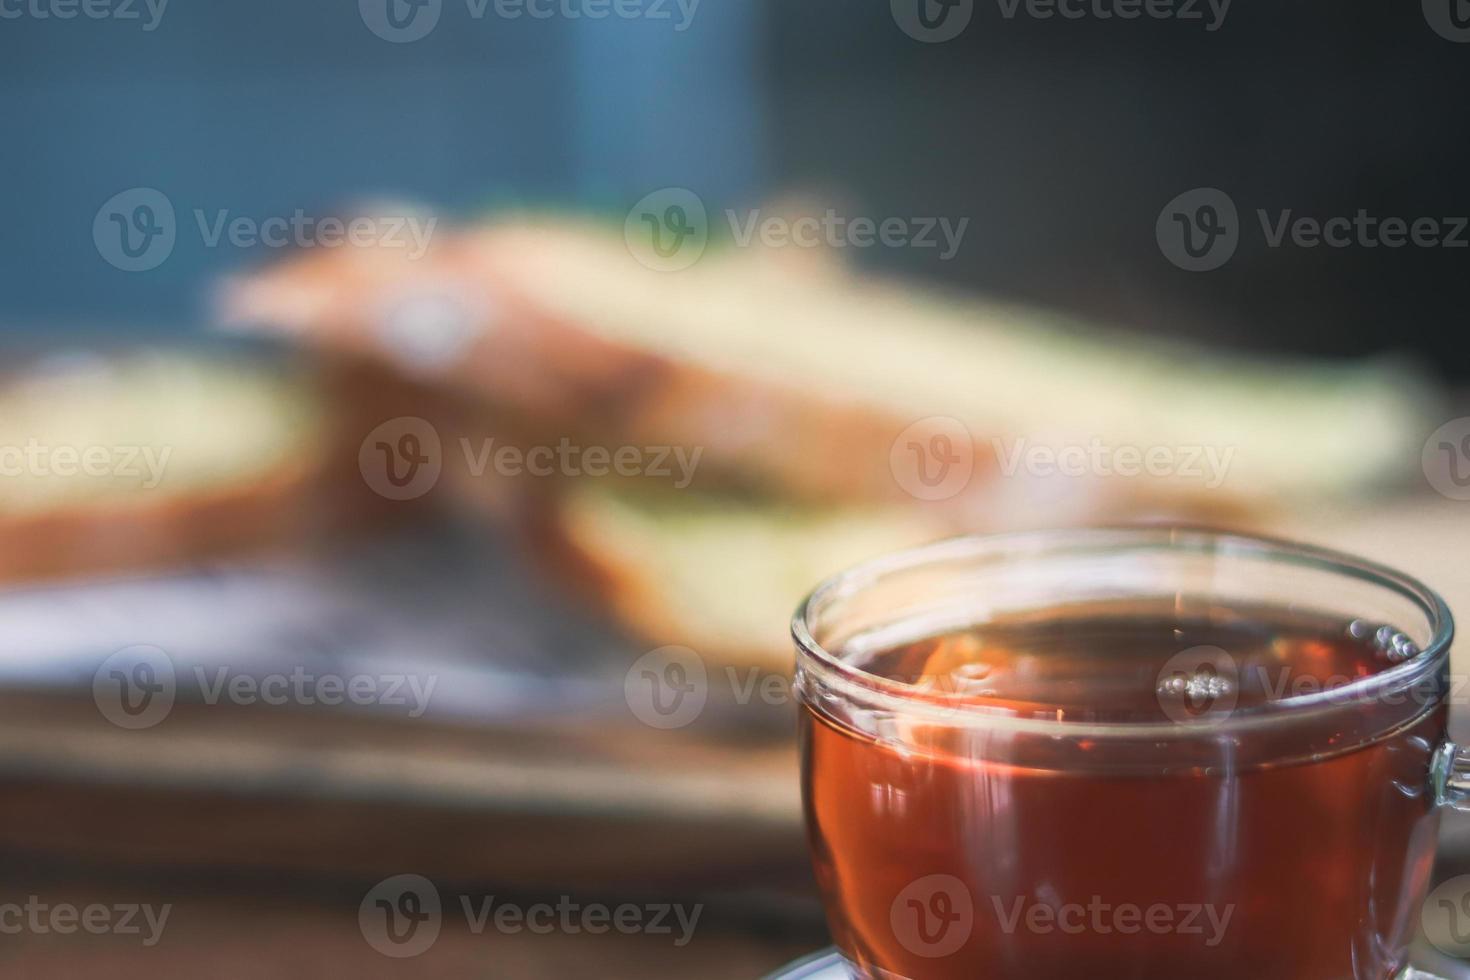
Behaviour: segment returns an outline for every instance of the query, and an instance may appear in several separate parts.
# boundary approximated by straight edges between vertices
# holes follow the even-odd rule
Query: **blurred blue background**
[[[197,328],[213,276],[270,257],[271,248],[207,247],[192,211],[253,217],[342,214],[355,203],[391,197],[462,215],[509,202],[622,210],[650,189],[699,177],[700,192],[715,201],[754,197],[767,165],[755,47],[759,10],[754,4],[701,3],[684,31],[672,1],[669,20],[496,18],[493,6],[478,20],[462,0],[449,0],[433,32],[413,43],[391,43],[371,33],[353,2],[198,4],[173,0],[150,32],[144,0],[136,0],[137,20],[0,18],[0,117],[7,133],[0,158],[6,217],[0,225],[0,322],[8,329],[182,331]],[[156,187],[175,204],[179,238],[167,262],[145,273],[122,272],[101,259],[90,230],[98,208],[112,195],[132,187]]]
[[[0,188],[0,330],[189,331],[200,322],[214,275],[271,257],[271,248],[205,247],[192,211],[252,217],[342,213],[354,203],[389,196],[465,216],[514,202],[622,213],[644,194],[666,185],[694,188],[715,213],[796,190],[868,215],[944,215],[970,220],[962,252],[951,262],[919,249],[870,249],[852,257],[865,264],[1074,312],[1144,332],[1275,351],[1353,357],[1406,349],[1446,377],[1470,378],[1460,336],[1464,249],[1267,248],[1256,233],[1224,269],[1200,276],[1163,262],[1152,232],[1161,205],[1191,187],[1224,188],[1252,221],[1255,208],[1317,218],[1366,210],[1410,219],[1470,214],[1470,138],[1451,106],[1470,79],[1470,46],[1437,34],[1418,5],[1232,4],[1216,30],[1188,20],[1007,16],[1005,4],[976,2],[966,31],[946,43],[922,43],[898,29],[889,2],[704,0],[687,16],[675,0],[649,0],[665,17],[587,19],[535,0],[551,17],[473,15],[478,0],[426,0],[439,19],[423,39],[395,44],[373,33],[362,10],[385,12],[387,0],[167,5],[153,30],[144,0],[87,0],[130,5],[136,20],[36,17],[31,9],[81,0],[0,0]],[[167,263],[143,274],[120,271],[100,259],[88,232],[101,203],[133,186],[162,190],[178,209],[180,238]]]

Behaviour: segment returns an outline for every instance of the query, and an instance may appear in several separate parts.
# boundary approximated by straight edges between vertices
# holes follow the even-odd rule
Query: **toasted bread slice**
[[[947,529],[906,507],[858,506],[835,508],[764,501],[711,494],[653,491],[605,482],[581,481],[567,484],[565,494],[542,498],[545,508],[530,539],[536,557],[551,564],[564,581],[573,581],[628,631],[649,646],[686,645],[714,663],[750,664],[774,671],[788,671],[792,660],[789,622],[797,602],[819,580],[858,561],[946,536]]]
[[[295,538],[310,532],[316,515],[309,501],[328,462],[328,428],[321,395],[308,379],[270,366],[147,349],[123,354],[57,354],[32,365],[0,388],[0,576],[5,581],[162,565]]]
[[[1171,510],[1195,513],[1254,507],[1285,497],[1337,496],[1408,474],[1426,411],[1426,384],[1394,364],[1292,366],[1099,331],[1032,310],[999,306],[773,260],[758,248],[712,250],[689,269],[666,273],[642,267],[613,230],[567,222],[505,221],[439,240],[421,260],[382,250],[346,250],[303,258],[232,283],[223,293],[222,312],[228,322],[283,331],[328,348],[364,351],[510,410],[527,429],[630,441],[704,447],[707,477],[767,493],[819,500],[882,501],[924,495],[903,472],[906,452],[923,453],[934,433],[910,427],[937,418],[958,437],[936,445],[970,459],[972,471],[952,500],[984,518],[1002,481],[1069,502],[1101,501],[1101,512],[1118,512],[1118,501],[1166,501]],[[1110,462],[1128,453],[1132,472],[1091,462],[1064,480],[1042,466],[1057,451],[1097,453]],[[1163,466],[1139,465],[1150,451],[1162,452]]]

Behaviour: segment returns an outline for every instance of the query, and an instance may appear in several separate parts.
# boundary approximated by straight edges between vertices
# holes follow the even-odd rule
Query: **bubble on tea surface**
[[[1238,704],[1240,671],[1234,658],[1223,648],[1201,644],[1171,656],[1158,672],[1154,690],[1159,706],[1170,719],[1181,724],[1216,724],[1230,717]]]
[[[1198,699],[1217,698],[1235,691],[1234,685],[1231,679],[1215,674],[1203,666],[1190,675],[1174,675],[1165,680],[1160,686],[1159,693],[1177,697],[1184,697]]]
[[[1395,638],[1391,658],[1399,661],[1408,660],[1420,652],[1416,644],[1404,634],[1400,633]]]
[[[1406,634],[1391,625],[1371,623],[1365,620],[1356,619],[1348,626],[1348,634],[1353,638],[1367,641],[1371,644],[1376,658],[1391,664],[1401,663],[1417,655],[1420,651],[1418,645]]]

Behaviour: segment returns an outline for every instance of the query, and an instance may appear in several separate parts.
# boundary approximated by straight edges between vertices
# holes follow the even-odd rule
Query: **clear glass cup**
[[[1451,615],[1439,596],[1410,577],[1359,558],[1296,544],[1196,529],[1141,527],[966,537],[891,555],[841,573],[818,587],[794,616],[805,807],[812,856],[832,932],[850,971],[860,977],[948,978],[1167,977],[1333,980],[1411,976],[1407,952],[1429,884],[1440,808],[1465,805],[1470,764],[1447,737]],[[879,653],[970,628],[1035,630],[1065,639],[1054,651],[1015,656],[1003,685],[983,670],[893,677],[863,669]],[[1333,623],[1350,639],[1375,644],[1375,664],[1335,676]],[[1135,624],[1181,623],[1171,655],[1125,643]],[[1100,623],[1123,626],[1106,651],[1081,649]],[[1221,625],[1219,643],[1192,643],[1200,623]]]

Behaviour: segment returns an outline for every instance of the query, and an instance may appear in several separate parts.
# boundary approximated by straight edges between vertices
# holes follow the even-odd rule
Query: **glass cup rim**
[[[1239,710],[1209,729],[1216,733],[1279,720],[1283,713],[1338,707],[1379,693],[1404,689],[1439,669],[1447,660],[1455,628],[1452,613],[1440,595],[1418,579],[1389,566],[1347,552],[1276,537],[1181,524],[1136,524],[967,534],[896,551],[851,566],[824,579],[799,604],[790,622],[799,671],[815,667],[825,675],[823,680],[876,699],[897,710],[925,712],[926,707],[953,725],[961,720],[978,721],[1019,732],[1156,737],[1158,732],[1179,726],[1167,721],[1113,723],[1021,717],[984,700],[942,695],[865,671],[826,649],[813,635],[813,615],[832,602],[876,585],[887,575],[925,566],[1031,548],[1031,555],[1077,550],[1148,551],[1251,557],[1297,565],[1354,578],[1392,591],[1416,604],[1429,620],[1431,638],[1418,653],[1399,664],[1335,688],[1282,698]]]

